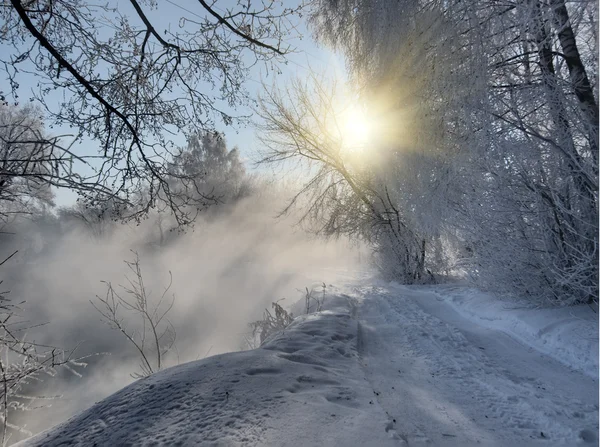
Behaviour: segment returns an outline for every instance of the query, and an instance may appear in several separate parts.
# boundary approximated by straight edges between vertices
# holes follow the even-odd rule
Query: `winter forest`
[[[593,329],[591,337],[574,339],[595,361],[595,404],[572,403],[584,413],[585,426],[574,428],[579,442],[598,442],[597,368],[598,252],[598,2],[545,0],[205,0],[112,0],[96,3],[85,0],[3,0],[0,9],[0,392],[1,445],[10,445],[62,422],[131,383],[142,383],[163,369],[236,351],[275,350],[282,328],[302,335],[300,313],[326,319],[340,283],[393,285],[408,296],[416,291],[468,290],[494,297],[500,308],[526,308],[534,315],[584,315]],[[375,356],[364,328],[378,313],[362,298],[352,298],[351,308],[365,346],[358,343],[356,358]],[[412,435],[397,422],[398,407],[378,399],[387,422],[384,434],[399,445],[408,445]],[[420,306],[402,339],[409,344],[430,318],[442,309],[415,297]],[[527,428],[538,437],[569,442],[567,431],[554,433],[552,416],[541,427]],[[215,445],[287,445],[251,438],[206,438]],[[466,445],[444,432],[432,445]],[[385,364],[366,375],[381,387]],[[489,445],[515,445],[516,436]],[[488,439],[472,430],[470,441]],[[409,318],[410,302],[397,318]],[[483,341],[473,355],[485,355]],[[71,445],[93,445],[79,438]],[[173,445],[172,437],[155,445]]]

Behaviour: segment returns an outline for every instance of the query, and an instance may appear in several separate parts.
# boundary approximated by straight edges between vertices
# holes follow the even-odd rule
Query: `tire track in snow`
[[[374,390],[380,393],[378,397],[379,404],[396,419],[399,436],[411,445],[431,441],[438,445],[469,445],[480,442],[490,445],[530,445],[534,444],[573,445],[595,440],[594,433],[597,429],[598,403],[571,397],[569,392],[550,388],[544,380],[547,374],[539,370],[541,364],[551,368],[561,368],[557,362],[533,362],[528,374],[520,374],[501,362],[507,361],[506,354],[498,360],[458,329],[425,312],[411,297],[392,294],[382,288],[363,288],[358,291],[363,297],[359,318],[361,330],[361,359],[366,375]],[[523,360],[528,354],[521,345],[510,342],[508,348]],[[494,331],[484,330],[487,346],[491,346],[498,335]],[[494,347],[501,350],[501,343]],[[578,376],[572,376],[576,379],[585,380]]]

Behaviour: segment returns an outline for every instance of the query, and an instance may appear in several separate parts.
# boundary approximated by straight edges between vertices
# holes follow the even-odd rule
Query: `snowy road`
[[[390,417],[389,429],[394,437],[410,445],[471,445],[479,443],[486,445],[572,445],[581,444],[597,445],[598,415],[598,385],[596,381],[526,347],[501,332],[480,327],[460,316],[448,305],[431,293],[406,289],[392,293],[382,288],[363,288],[357,294],[363,297],[359,310],[359,352],[367,380],[378,394],[377,401]]]
[[[456,313],[447,301],[426,288],[364,286],[370,282],[362,280],[340,289],[328,285],[324,311],[298,317],[283,331],[269,338],[261,348],[215,356],[171,368],[133,383],[66,422],[25,442],[20,446],[199,446],[337,446],[344,447],[445,446],[598,446],[598,381],[523,345],[503,332],[478,325]],[[557,325],[551,322],[549,332]]]

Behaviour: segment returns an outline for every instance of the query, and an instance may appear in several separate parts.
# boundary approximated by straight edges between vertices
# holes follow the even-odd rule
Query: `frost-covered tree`
[[[310,176],[290,206],[297,203],[307,207],[302,221],[310,223],[313,230],[328,236],[344,235],[365,240],[373,245],[383,271],[387,274],[408,283],[425,280],[429,276],[425,262],[425,252],[428,248],[427,230],[417,228],[414,224],[414,214],[397,206],[398,190],[394,189],[398,184],[389,182],[382,174],[391,175],[396,173],[382,167],[390,165],[396,167],[394,152],[354,157],[344,142],[341,112],[330,105],[335,102],[335,95],[326,84],[315,78],[308,81],[295,81],[286,90],[268,89],[261,101],[260,114],[264,123],[260,137],[265,146],[263,163],[298,162]]]
[[[46,402],[59,396],[40,395],[39,390],[40,384],[62,372],[69,372],[81,377],[77,370],[86,366],[85,357],[75,358],[75,352],[48,345],[32,338],[30,332],[41,325],[34,324],[24,316],[24,301],[12,298],[6,290],[0,294],[0,444],[4,447],[13,443],[15,437],[32,436],[26,424],[22,423],[23,414],[50,405]],[[7,262],[12,262],[17,250],[0,260],[0,267],[5,268]],[[5,281],[0,280],[0,286]]]
[[[521,294],[546,297],[564,303],[597,299],[598,270],[597,266],[598,242],[597,197],[598,109],[592,85],[578,47],[575,31],[587,42],[594,32],[594,24],[580,18],[576,26],[571,22],[566,3],[530,1],[501,6],[491,3],[477,12],[478,31],[481,41],[479,53],[482,58],[487,94],[480,110],[489,118],[469,142],[478,170],[465,169],[472,187],[462,202],[467,220],[459,225],[464,228],[470,227],[468,235],[474,250],[472,270],[481,284],[496,288],[500,285]],[[570,5],[575,16],[590,8],[590,4]]]
[[[79,180],[87,186],[76,190],[93,206],[108,199],[119,200],[125,217],[140,218],[159,201],[165,202],[180,224],[189,224],[198,209],[208,204],[196,195],[194,179],[181,177],[178,182],[187,186],[176,193],[171,190],[167,166],[175,152],[173,134],[190,134],[197,129],[213,130],[217,120],[229,125],[240,120],[235,110],[251,98],[244,85],[251,67],[262,64],[274,69],[290,50],[285,41],[295,35],[295,20],[302,8],[302,4],[266,0],[258,2],[237,1],[222,6],[202,0],[175,10],[174,5],[153,1],[112,1],[97,3],[81,0],[9,0],[0,7],[2,57],[0,61],[7,88],[0,91],[0,101],[18,101],[21,78],[26,72],[37,83],[33,91],[33,100],[42,105],[50,123],[71,127],[78,143],[91,139],[99,146],[97,151],[75,146],[77,154],[72,154],[77,169],[86,164],[85,171],[93,174]]]
[[[173,159],[170,169],[176,179],[183,177],[195,179],[198,196],[213,197],[222,202],[227,202],[242,195],[246,176],[245,169],[240,157],[239,148],[228,149],[224,134],[217,132],[204,132],[190,135],[187,146],[180,149]]]
[[[597,4],[590,2],[539,1],[481,2],[458,0],[447,2],[405,0],[401,1],[321,0],[314,2],[313,24],[317,37],[344,53],[353,87],[363,103],[368,104],[381,129],[368,151],[385,161],[369,172],[373,188],[388,192],[392,210],[397,210],[418,240],[425,241],[424,263],[432,269],[449,270],[458,262],[482,286],[568,303],[597,299],[598,267],[598,205]],[[403,265],[396,253],[383,257],[382,265]],[[390,252],[389,232],[375,247],[382,253]]]
[[[377,2],[361,10],[356,2],[320,2],[315,18],[317,34],[345,52],[355,93],[375,125],[362,151],[349,151],[344,142],[343,123],[330,124],[341,118],[335,108],[335,94],[328,85],[316,81],[309,85],[296,84],[288,92],[266,92],[262,114],[267,123],[267,162],[303,158],[319,174],[306,181],[310,214],[320,231],[330,234],[349,234],[369,240],[375,250],[377,263],[385,275],[406,282],[431,280],[433,273],[445,270],[440,256],[441,234],[445,213],[443,194],[452,175],[452,164],[460,154],[461,133],[470,125],[461,113],[460,103],[473,90],[461,86],[469,67],[459,56],[465,49],[456,49],[455,30],[439,11],[433,9],[424,14],[416,4],[411,8],[399,7],[397,2]]]
[[[53,193],[50,186],[60,181],[58,173],[67,161],[60,159],[57,139],[46,136],[40,111],[31,106],[25,107],[13,107],[6,105],[0,105],[0,216],[4,223],[18,215],[29,214],[53,204]]]
[[[101,204],[92,205],[82,201],[78,201],[70,207],[65,207],[58,209],[57,213],[59,221],[63,231],[75,228],[80,226],[86,229],[93,238],[99,239],[106,237],[115,226],[116,221],[120,219],[122,212],[119,208],[119,204],[109,200]]]

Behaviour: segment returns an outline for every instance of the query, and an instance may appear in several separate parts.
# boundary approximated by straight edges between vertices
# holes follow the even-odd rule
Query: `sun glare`
[[[344,125],[344,145],[349,149],[363,149],[367,145],[372,132],[372,124],[364,110],[355,106],[351,106],[343,113],[342,117]]]

